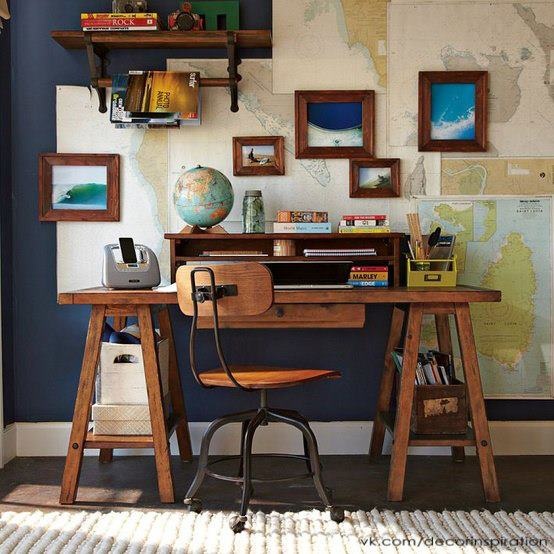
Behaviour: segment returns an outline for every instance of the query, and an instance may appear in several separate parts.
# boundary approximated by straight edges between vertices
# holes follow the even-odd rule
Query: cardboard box
[[[94,404],[92,407],[93,433],[103,435],[150,435],[152,431],[148,405],[106,405]]]

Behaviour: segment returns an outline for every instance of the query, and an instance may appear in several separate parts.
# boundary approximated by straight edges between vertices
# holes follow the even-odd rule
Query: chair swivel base
[[[235,533],[240,532],[245,528],[247,510],[253,491],[253,484],[261,482],[284,482],[307,478],[312,478],[317,492],[326,509],[329,510],[331,519],[339,523],[344,520],[344,510],[333,505],[330,492],[323,484],[321,466],[316,439],[306,419],[296,411],[272,408],[263,406],[258,409],[225,416],[212,422],[204,434],[202,441],[197,472],[184,501],[191,511],[199,513],[202,508],[201,501],[195,496],[206,476],[237,483],[242,485],[242,495],[240,515],[231,517],[229,523],[231,528]],[[252,454],[252,443],[257,427],[266,425],[271,422],[279,422],[293,426],[302,432],[304,443],[304,455],[280,454]],[[253,478],[251,469],[253,457],[290,458],[304,460],[308,469],[306,473],[275,478]],[[209,448],[212,437],[218,429],[226,424],[242,422],[241,445],[241,455],[220,458],[208,461]],[[240,459],[238,476],[221,475],[209,469],[216,464],[231,459]]]

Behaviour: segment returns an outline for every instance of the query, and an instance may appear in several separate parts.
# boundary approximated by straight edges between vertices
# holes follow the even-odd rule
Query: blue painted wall
[[[84,307],[57,306],[56,301],[56,233],[54,224],[37,222],[37,157],[40,152],[55,151],[55,84],[82,85],[87,84],[87,67],[84,53],[65,51],[49,38],[50,30],[77,28],[80,11],[101,11],[109,8],[109,0],[27,0],[12,3],[11,50],[13,125],[11,137],[13,146],[13,201],[11,205],[13,250],[10,278],[14,295],[4,301],[14,309],[12,321],[14,342],[13,363],[15,378],[13,418],[17,421],[66,421],[71,418],[86,330],[88,309]],[[362,330],[231,331],[226,336],[230,360],[342,369],[344,379],[273,394],[273,400],[301,409],[309,418],[324,420],[360,420],[373,418],[379,372],[384,350],[390,311],[385,305],[368,308],[367,327]],[[186,352],[187,324],[183,317],[173,312],[189,417],[194,421],[207,421],[226,411],[242,409],[255,403],[256,397],[233,391],[203,391],[192,381]],[[492,419],[552,419],[554,401],[488,401],[488,410]],[[113,73],[130,69],[164,69],[166,57],[175,57],[176,51],[115,52],[110,69]],[[271,28],[271,3],[267,0],[241,0],[242,28]],[[175,8],[178,2],[173,0],[150,0],[151,9],[164,14]],[[208,336],[204,335],[200,359],[206,363],[215,362],[215,354],[208,347]],[[268,52],[245,52],[244,56],[270,56]],[[205,56],[213,56],[215,52],[204,52]]]
[[[13,338],[12,267],[11,263],[12,251],[12,204],[11,200],[12,190],[11,165],[11,68],[10,27],[8,23],[0,35],[0,184],[0,247],[2,258],[0,270],[1,287],[3,300],[2,305],[2,351],[4,406],[4,421],[5,425],[14,421],[15,411],[14,393],[15,389],[13,363]]]

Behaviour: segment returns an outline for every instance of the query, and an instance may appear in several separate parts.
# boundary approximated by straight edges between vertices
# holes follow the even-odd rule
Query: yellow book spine
[[[364,233],[368,234],[373,233],[389,233],[391,232],[390,228],[376,227],[339,227],[338,232],[346,234],[351,233]]]
[[[383,281],[388,279],[388,272],[371,273],[365,272],[350,272],[350,280],[370,280]]]

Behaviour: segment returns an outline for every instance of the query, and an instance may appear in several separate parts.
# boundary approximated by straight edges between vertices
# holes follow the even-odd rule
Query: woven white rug
[[[235,536],[228,527],[228,513],[206,511],[199,515],[180,511],[155,512],[127,511],[106,513],[68,511],[53,512],[5,512],[0,515],[0,552],[13,554],[64,553],[196,553],[200,554],[225,553],[317,554],[366,553],[370,551],[398,552],[436,552],[445,547],[454,552],[554,552],[554,519],[552,513],[467,512],[421,512],[364,511],[347,512],[345,521],[340,524],[331,522],[327,513],[314,510],[295,513],[250,513],[246,530]]]

